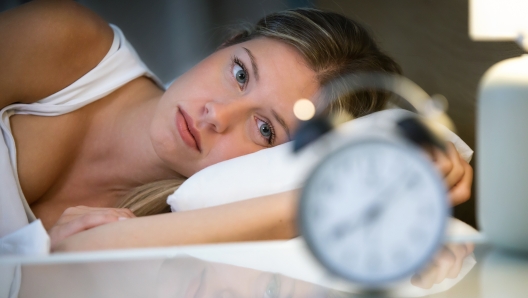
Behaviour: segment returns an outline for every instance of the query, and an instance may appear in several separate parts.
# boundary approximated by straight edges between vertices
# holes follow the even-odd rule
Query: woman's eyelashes
[[[268,146],[272,146],[275,140],[275,131],[273,125],[269,122],[265,120],[255,117],[260,136],[267,142]]]
[[[239,86],[240,90],[244,90],[246,87],[249,81],[249,73],[243,62],[235,56],[232,59],[232,73],[236,81]]]
[[[240,90],[244,91],[249,82],[249,73],[246,68],[244,63],[237,57],[233,55],[232,60],[232,67],[231,71],[234,78],[239,86]],[[275,131],[273,125],[269,121],[261,119],[262,118],[254,117],[257,125],[258,133],[261,138],[265,140],[268,146],[272,146],[275,140]]]

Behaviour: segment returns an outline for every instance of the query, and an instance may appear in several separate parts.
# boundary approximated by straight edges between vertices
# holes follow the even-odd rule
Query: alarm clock
[[[336,275],[369,289],[385,288],[423,268],[432,258],[442,243],[450,210],[446,187],[441,176],[420,146],[436,146],[443,149],[443,144],[418,116],[396,120],[391,130],[383,126],[374,126],[362,134],[351,137],[348,143],[327,154],[308,177],[302,191],[298,212],[300,230],[310,250],[323,266]],[[300,150],[332,127],[323,117],[316,117],[303,125],[298,133],[299,140],[295,149]],[[366,81],[368,86],[382,87],[402,95],[400,82],[410,83],[405,79],[383,75],[381,79],[370,76]],[[416,110],[420,111],[424,107],[418,106]]]
[[[446,191],[442,179],[420,150],[413,145],[376,136],[358,138],[328,156],[316,167],[307,180],[302,192],[299,209],[301,232],[310,249],[319,261],[330,271],[351,281],[370,287],[379,287],[399,280],[416,272],[430,260],[441,244],[444,234],[449,208]]]

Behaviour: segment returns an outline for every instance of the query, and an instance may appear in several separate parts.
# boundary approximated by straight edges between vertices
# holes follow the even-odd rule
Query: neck
[[[106,191],[128,192],[132,188],[155,181],[180,177],[177,173],[167,167],[154,151],[150,138],[150,124],[158,102],[164,92],[154,86],[149,80],[145,82],[139,82],[130,88],[126,88],[117,94],[115,98],[107,102],[105,107],[92,117],[90,130],[86,139],[86,146],[83,155],[88,170],[87,182]]]

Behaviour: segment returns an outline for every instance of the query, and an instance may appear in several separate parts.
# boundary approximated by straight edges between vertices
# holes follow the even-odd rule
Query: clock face
[[[382,286],[410,275],[420,269],[432,256],[438,248],[444,235],[445,226],[449,208],[445,186],[430,162],[424,157],[422,152],[409,145],[375,139],[367,140],[350,144],[327,157],[314,171],[307,181],[303,191],[300,206],[300,216],[302,233],[315,256],[331,271],[349,280],[373,287]]]

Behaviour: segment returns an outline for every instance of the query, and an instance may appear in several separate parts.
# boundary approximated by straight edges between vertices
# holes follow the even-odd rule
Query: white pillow
[[[204,208],[272,194],[300,188],[313,167],[329,152],[345,144],[353,136],[372,129],[373,125],[387,129],[395,129],[395,120],[412,113],[399,109],[392,109],[375,113],[347,122],[324,136],[318,141],[297,153],[293,153],[291,142],[243,156],[221,162],[206,168],[196,173],[183,183],[167,200],[173,212]],[[455,134],[442,126],[445,139],[453,143],[463,158],[468,161],[472,158],[473,150]]]

